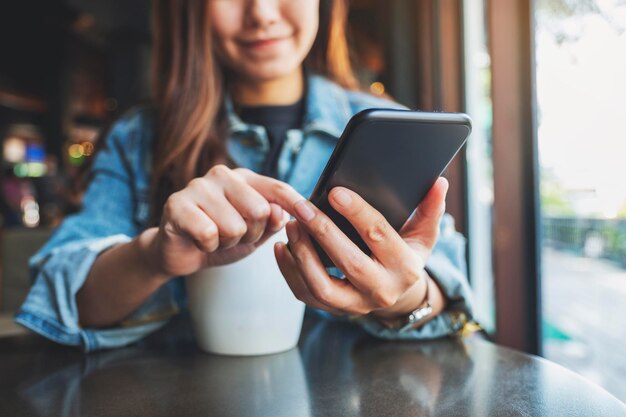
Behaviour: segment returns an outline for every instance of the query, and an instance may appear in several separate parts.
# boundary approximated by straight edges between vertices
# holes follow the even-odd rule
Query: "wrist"
[[[152,280],[164,282],[169,280],[171,277],[167,272],[162,269],[159,260],[158,262],[159,257],[157,253],[157,248],[156,241],[158,233],[158,227],[152,227],[139,234],[135,240],[133,240],[141,266],[148,274]]]
[[[417,281],[391,309],[374,311],[370,315],[387,327],[392,328],[397,328],[402,327],[406,322],[408,316],[421,309],[425,309],[430,306],[429,288],[431,279],[427,272],[423,270],[422,278]]]
[[[398,300],[394,306],[386,309],[376,310],[371,313],[369,313],[379,319],[390,320],[398,319],[405,316],[426,302],[428,280],[431,279],[425,270],[422,270],[420,279],[415,282],[413,286],[408,289]]]

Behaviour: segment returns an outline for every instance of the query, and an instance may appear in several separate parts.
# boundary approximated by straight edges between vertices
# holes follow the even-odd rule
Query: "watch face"
[[[427,302],[426,306],[418,308],[411,313],[408,317],[406,322],[399,330],[399,332],[404,332],[412,329],[414,325],[430,315],[432,313],[433,309],[429,302]]]
[[[409,319],[414,323],[419,321],[426,317],[432,313],[432,308],[429,303],[428,305],[415,311],[411,314]]]

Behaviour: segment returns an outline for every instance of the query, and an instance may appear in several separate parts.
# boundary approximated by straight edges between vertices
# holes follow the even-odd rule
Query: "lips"
[[[288,39],[291,36],[278,36],[274,37],[257,38],[243,39],[239,42],[244,46],[248,48],[260,48],[272,46],[283,41]]]

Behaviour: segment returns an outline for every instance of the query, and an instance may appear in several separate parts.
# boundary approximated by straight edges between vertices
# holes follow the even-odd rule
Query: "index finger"
[[[334,187],[329,194],[329,201],[332,207],[349,221],[378,260],[387,267],[397,267],[398,259],[412,259],[413,255],[410,248],[405,243],[401,236],[392,227],[381,213],[369,204],[360,196],[352,190],[342,187]]]
[[[247,169],[242,169],[238,171],[252,187],[262,195],[268,202],[277,204],[290,214],[295,216],[295,211],[294,206],[297,202],[306,199],[301,195],[295,189],[285,182],[269,177],[261,175]]]

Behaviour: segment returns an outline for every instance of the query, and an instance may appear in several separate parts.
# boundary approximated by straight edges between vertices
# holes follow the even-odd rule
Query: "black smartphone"
[[[328,192],[336,186],[343,186],[357,193],[381,213],[395,230],[399,231],[432,186],[464,144],[471,131],[471,119],[463,113],[434,113],[387,109],[368,109],[354,115],[347,125],[309,199],[335,223],[365,253],[370,254],[370,250],[353,226],[329,205]],[[335,265],[313,238],[313,243],[324,266],[330,267]]]

